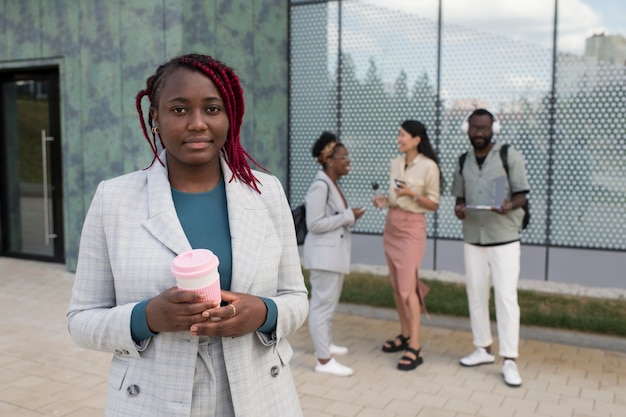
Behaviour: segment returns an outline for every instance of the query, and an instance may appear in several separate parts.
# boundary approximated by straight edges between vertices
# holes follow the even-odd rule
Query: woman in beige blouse
[[[440,196],[440,172],[437,158],[430,143],[425,126],[420,122],[408,119],[401,126],[397,139],[398,149],[403,154],[391,160],[389,195],[377,195],[372,202],[377,207],[389,207],[383,234],[384,249],[394,294],[394,299],[400,322],[401,332],[396,338],[386,341],[382,348],[386,353],[405,351],[397,365],[398,369],[407,371],[414,369],[423,362],[419,337],[421,313],[424,308],[424,285],[420,289],[418,273],[426,246],[426,212],[437,210]]]

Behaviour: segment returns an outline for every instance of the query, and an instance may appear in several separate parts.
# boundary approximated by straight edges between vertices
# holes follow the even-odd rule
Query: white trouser
[[[330,345],[332,341],[332,320],[341,294],[344,278],[344,274],[328,271],[311,269],[310,274],[311,293],[309,319],[309,331],[314,344],[317,358],[322,359],[327,359],[331,357],[329,350]]]
[[[517,295],[517,287],[520,269],[520,241],[503,245],[483,247],[464,243],[464,250],[466,285],[474,346],[486,347],[492,344],[489,310],[489,302],[491,281],[493,282],[500,357],[518,358],[520,320],[520,312]]]

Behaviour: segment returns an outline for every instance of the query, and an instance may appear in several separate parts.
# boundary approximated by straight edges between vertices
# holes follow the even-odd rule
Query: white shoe
[[[461,366],[471,367],[484,364],[490,364],[495,362],[495,355],[487,352],[485,348],[479,346],[474,352],[467,356],[463,357],[460,361]]]
[[[318,359],[315,367],[315,371],[318,372],[331,374],[337,376],[349,376],[353,374],[353,370],[350,368],[339,363],[332,357],[327,363],[321,364]]]
[[[502,368],[502,373],[506,384],[511,387],[518,387],[522,385],[522,380],[520,375],[515,361],[509,359],[505,359]]]
[[[329,352],[332,356],[339,355],[344,355],[348,353],[348,348],[343,346],[339,346],[331,343],[329,347]]]

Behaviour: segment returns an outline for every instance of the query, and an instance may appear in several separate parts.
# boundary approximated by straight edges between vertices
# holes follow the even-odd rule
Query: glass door
[[[25,70],[0,73],[0,159],[1,185],[0,224],[1,242],[0,253],[4,255],[60,262],[64,261],[62,202],[62,183],[58,70],[54,67],[43,70]]]

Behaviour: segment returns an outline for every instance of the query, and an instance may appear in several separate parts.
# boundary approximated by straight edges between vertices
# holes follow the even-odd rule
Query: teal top
[[[198,193],[188,193],[179,191],[172,188],[172,196],[179,220],[183,229],[192,248],[196,249],[201,248],[211,250],[219,259],[218,271],[220,276],[220,285],[223,290],[230,290],[232,278],[232,252],[225,185],[223,178],[216,187],[210,191]],[[149,300],[144,300],[134,307],[131,317],[131,333],[134,340],[138,342],[154,335],[148,327],[145,312],[146,306]],[[266,333],[274,332],[277,322],[277,309],[275,304],[272,300],[261,297],[267,308],[266,322],[257,330]]]
[[[232,258],[231,241],[224,179],[211,191],[196,193],[188,193],[179,191],[172,188],[172,196],[179,220],[192,248],[197,249],[209,249],[218,257],[219,261],[218,271],[220,275],[221,289],[230,290],[232,274]]]

